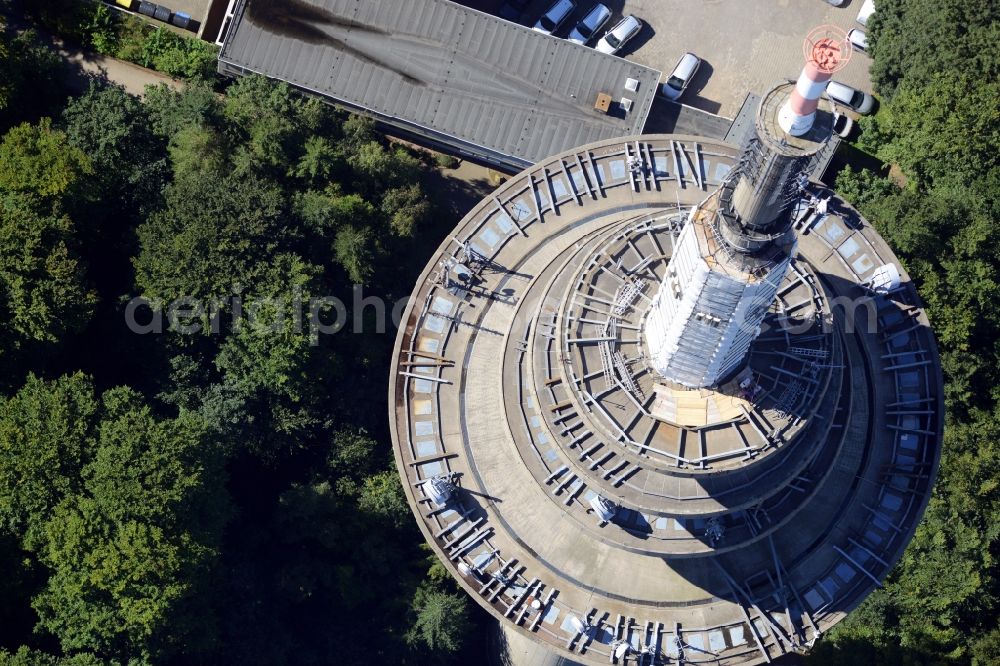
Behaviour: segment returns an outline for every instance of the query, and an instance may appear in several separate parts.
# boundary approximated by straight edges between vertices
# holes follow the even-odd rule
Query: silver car
[[[698,57],[691,53],[685,53],[680,59],[673,69],[666,82],[663,83],[661,89],[662,94],[669,99],[676,101],[681,97],[700,67],[701,61]]]
[[[853,28],[847,32],[847,36],[853,49],[863,52],[868,52],[868,39],[867,34],[864,30]]]
[[[615,54],[642,29],[643,24],[639,19],[632,15],[626,16],[617,24],[596,44],[595,49],[603,53],[611,54]]]
[[[570,33],[567,40],[578,44],[585,45],[596,34],[600,31],[611,17],[611,12],[609,8],[602,4],[597,4],[593,8],[574,28]]]
[[[566,20],[575,9],[576,6],[574,0],[557,0],[546,13],[542,15],[533,27],[533,30],[549,35],[556,31],[561,24]]]
[[[867,115],[873,112],[875,105],[875,100],[870,94],[862,92],[841,83],[834,81],[830,81],[827,85],[826,91],[827,95],[833,102],[846,106],[861,115]]]

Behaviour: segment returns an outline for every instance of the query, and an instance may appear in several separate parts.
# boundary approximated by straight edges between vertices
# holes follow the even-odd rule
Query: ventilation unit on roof
[[[611,96],[605,93],[599,93],[595,102],[595,109],[601,112],[605,113],[609,112],[612,100]]]

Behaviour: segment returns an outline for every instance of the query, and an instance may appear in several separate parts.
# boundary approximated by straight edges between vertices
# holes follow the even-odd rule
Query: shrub
[[[118,52],[120,40],[120,23],[107,6],[102,3],[97,3],[94,8],[89,20],[83,27],[86,43],[91,46],[100,54],[112,56]]]
[[[169,75],[189,80],[202,79],[210,79],[215,73],[217,54],[216,47],[200,40],[181,37],[169,33],[171,37],[169,46],[153,57],[153,65],[155,69]]]
[[[108,14],[108,10],[102,7],[96,11],[87,27],[87,40],[98,52],[154,69],[174,77],[190,80],[207,80],[214,76],[218,47],[197,39],[182,36],[164,28],[154,27],[135,17],[128,17],[122,20]]]
[[[436,153],[434,158],[437,166],[443,169],[454,169],[458,167],[461,161],[450,155],[442,153]]]

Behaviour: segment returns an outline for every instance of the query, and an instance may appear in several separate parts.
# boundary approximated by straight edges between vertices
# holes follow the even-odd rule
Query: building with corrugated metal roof
[[[445,0],[368,0],[364,3],[353,0],[239,0],[219,60],[220,73],[235,76],[256,73],[287,82],[298,89],[371,116],[405,137],[510,171],[518,171],[549,156],[589,142],[641,134],[655,96],[661,72],[541,33]]]

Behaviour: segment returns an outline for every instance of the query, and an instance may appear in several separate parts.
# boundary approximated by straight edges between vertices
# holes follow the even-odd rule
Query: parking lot
[[[797,77],[803,63],[802,41],[812,28],[827,23],[845,28],[859,27],[854,21],[862,0],[850,0],[844,7],[833,7],[823,0],[602,0],[614,12],[608,29],[624,14],[634,14],[645,23],[643,30],[618,54],[668,74],[683,53],[690,50],[704,60],[701,68],[682,99],[683,103],[711,113],[731,118],[737,113],[748,92],[763,93],[778,81]],[[855,52],[847,67],[835,75],[835,79],[863,91],[871,92],[868,70],[870,59],[863,53]],[[576,23],[596,4],[596,0],[577,0],[577,9],[555,34],[564,38]],[[526,7],[522,23],[530,25],[550,6],[553,0],[532,0]],[[462,4],[492,13],[498,12],[505,0],[458,0]],[[661,105],[655,107],[651,118],[668,113],[678,114]]]

